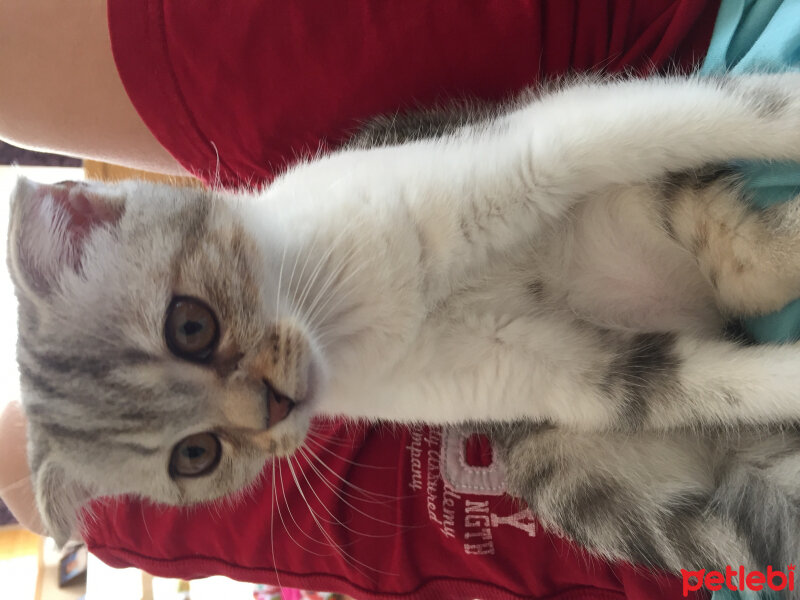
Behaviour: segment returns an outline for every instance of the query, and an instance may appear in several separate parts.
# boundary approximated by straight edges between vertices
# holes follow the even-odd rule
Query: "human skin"
[[[152,171],[181,175],[187,173],[158,142],[140,119],[127,96],[114,64],[107,24],[107,0],[0,0],[0,137],[15,145],[104,161]]]
[[[12,400],[0,414],[0,471],[0,497],[21,524],[35,532],[42,532],[42,525],[35,505],[26,453],[27,431],[27,423],[20,404]]]

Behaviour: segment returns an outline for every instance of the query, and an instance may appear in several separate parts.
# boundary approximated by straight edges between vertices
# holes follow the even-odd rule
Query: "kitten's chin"
[[[311,415],[304,405],[298,403],[288,416],[274,426],[256,435],[255,442],[265,453],[268,458],[289,456],[304,444],[305,439],[310,427]]]

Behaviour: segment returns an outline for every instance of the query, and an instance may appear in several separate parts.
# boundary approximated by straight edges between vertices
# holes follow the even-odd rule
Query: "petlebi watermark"
[[[718,591],[724,589],[735,591],[742,591],[749,590],[753,591],[770,590],[779,591],[786,590],[793,591],[795,587],[795,565],[791,564],[784,570],[775,569],[771,566],[767,567],[766,571],[746,571],[744,565],[737,568],[727,565],[724,571],[707,570],[703,569],[695,571],[681,570],[683,585],[683,596],[687,597],[689,592],[704,589],[710,591]]]

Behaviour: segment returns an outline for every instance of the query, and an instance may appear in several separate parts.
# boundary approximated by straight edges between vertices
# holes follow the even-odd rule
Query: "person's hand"
[[[9,403],[0,414],[0,481],[0,497],[21,524],[34,532],[42,533],[43,529],[33,494],[27,457],[27,423],[20,404],[14,401]]]

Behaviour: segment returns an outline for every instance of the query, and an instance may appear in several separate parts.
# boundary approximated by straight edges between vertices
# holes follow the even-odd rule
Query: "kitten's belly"
[[[576,208],[572,219],[564,222],[554,234],[540,263],[557,294],[580,316],[602,326],[647,331],[670,330],[689,330],[719,332],[723,320],[716,306],[712,286],[705,280],[690,253],[673,241],[664,230],[658,210],[659,201],[647,187],[628,188],[613,195],[591,198]]]

